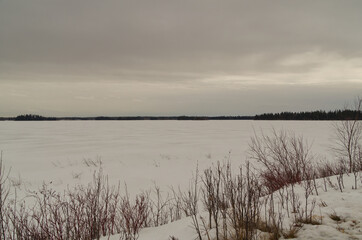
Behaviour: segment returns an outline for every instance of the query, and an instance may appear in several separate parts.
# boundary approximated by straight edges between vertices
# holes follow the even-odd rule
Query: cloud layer
[[[81,0],[74,1],[66,0],[1,0],[0,8],[0,115],[6,115],[32,111],[57,115],[91,115],[106,114],[110,115],[145,114],[155,115],[190,114],[204,115],[225,114],[251,114],[266,111],[317,109],[322,108],[333,109],[343,106],[344,102],[351,99],[362,91],[362,33],[360,29],[362,1],[280,1],[247,1],[185,0],[181,1]],[[316,95],[313,102],[305,99],[312,91]],[[336,99],[341,102],[336,106]]]

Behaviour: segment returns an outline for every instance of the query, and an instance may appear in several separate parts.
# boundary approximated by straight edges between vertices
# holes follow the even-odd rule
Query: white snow
[[[164,191],[169,191],[170,186],[185,188],[197,166],[201,169],[209,167],[215,162],[229,159],[235,167],[246,161],[249,138],[261,129],[266,133],[273,128],[293,131],[304,136],[313,146],[312,151],[317,155],[326,155],[328,159],[332,159],[329,148],[331,143],[332,131],[331,122],[321,121],[160,121],[57,121],[55,122],[0,122],[0,149],[3,153],[3,163],[7,169],[11,168],[10,177],[18,190],[18,195],[25,194],[25,189],[36,190],[44,182],[52,185],[53,189],[61,191],[72,185],[85,184],[91,181],[92,175],[101,161],[104,174],[108,175],[111,184],[126,183],[130,194],[135,194],[144,189],[148,189],[156,184]],[[298,239],[361,239],[362,205],[361,188],[354,190],[347,187],[343,193],[331,189],[327,192],[320,191],[320,196],[316,197],[320,201],[326,202],[327,206],[320,208],[324,224],[317,226],[304,225],[298,234]],[[189,217],[179,221],[155,228],[142,229],[139,240],[162,240],[174,236],[181,240],[194,239],[195,234]],[[337,224],[327,216],[334,211],[345,220]],[[351,177],[346,177],[346,181],[352,181]],[[117,235],[110,238],[117,239]]]
[[[297,134],[303,134],[313,146],[314,153],[326,153],[330,142],[331,132],[331,122],[249,121],[67,121],[45,122],[10,122],[0,122],[0,149],[3,153],[3,159],[6,167],[11,167],[11,176],[20,180],[29,187],[39,187],[43,181],[48,183],[52,182],[54,188],[60,190],[69,185],[88,182],[96,167],[86,167],[85,160],[97,161],[101,159],[104,172],[109,176],[111,183],[126,182],[131,192],[149,188],[156,183],[163,188],[173,185],[186,186],[197,165],[201,169],[209,167],[213,163],[229,158],[235,167],[245,161],[249,141],[254,131],[268,131],[273,127],[277,129],[293,130]]]
[[[319,195],[312,195],[308,201],[316,200],[317,204],[314,211],[313,219],[321,222],[321,225],[304,224],[297,233],[296,239],[328,240],[332,239],[337,240],[341,240],[362,239],[362,182],[360,177],[359,182],[359,189],[351,189],[354,184],[354,178],[352,174],[344,176],[345,188],[342,193],[339,189],[329,186],[327,192],[323,192],[321,179],[317,180]],[[193,227],[191,218],[189,217],[162,226],[144,229],[140,233],[139,240],[170,240],[170,236],[174,236],[178,240],[190,240],[197,239],[196,233]],[[300,185],[296,188],[296,192],[300,199],[303,199],[304,193]],[[336,175],[329,178],[333,184],[337,185]],[[333,220],[330,216],[334,214],[338,216],[342,219],[338,221]],[[103,238],[103,239],[118,240],[118,235]],[[291,219],[284,219],[285,226],[291,223]],[[200,214],[204,215],[206,212]]]
[[[319,189],[320,196],[313,196],[319,204],[315,211],[315,215],[322,216],[322,225],[304,225],[297,235],[299,239],[341,239],[362,239],[362,183],[360,178],[359,181],[359,189],[351,189],[354,184],[354,179],[352,173],[350,176],[344,175],[345,188],[342,193],[337,189],[331,189],[330,187],[326,193],[321,189]],[[330,216],[333,214],[338,216],[342,219],[339,221],[332,220]],[[337,184],[336,177],[331,177],[332,183]],[[325,206],[322,206],[321,202],[325,203]]]

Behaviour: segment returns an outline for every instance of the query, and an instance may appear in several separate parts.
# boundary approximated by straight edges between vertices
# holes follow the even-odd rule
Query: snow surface
[[[21,182],[22,187],[35,188],[39,187],[43,182],[52,183],[54,189],[61,190],[71,185],[89,182],[93,173],[97,168],[86,163],[101,160],[104,173],[107,174],[111,183],[126,182],[130,193],[149,188],[156,184],[165,189],[172,185],[184,187],[188,185],[188,181],[198,165],[201,170],[208,167],[213,163],[229,158],[235,167],[246,161],[246,152],[250,138],[254,134],[254,130],[258,132],[262,129],[266,133],[273,128],[278,129],[292,130],[297,134],[302,134],[313,146],[313,152],[319,154],[327,153],[331,135],[331,122],[295,121],[65,121],[43,122],[20,122],[6,121],[0,123],[0,149],[3,153],[4,166],[11,169],[11,177],[17,182]]]
[[[315,200],[317,204],[314,211],[313,219],[321,222],[321,225],[304,224],[297,233],[295,239],[306,240],[304,239],[319,240],[343,240],[362,239],[362,187],[361,174],[359,180],[359,189],[351,189],[354,184],[354,178],[352,174],[348,176],[345,174],[344,179],[345,188],[342,193],[338,188],[332,188],[328,186],[327,192],[323,192],[323,183],[320,178],[317,182],[319,195],[312,195],[308,202]],[[140,233],[139,240],[170,240],[170,236],[174,236],[178,240],[190,240],[197,239],[197,235],[192,225],[192,219],[189,217],[158,227],[142,229]],[[303,199],[304,192],[300,186],[295,190],[300,199]],[[105,237],[102,239],[118,240],[120,236],[114,235],[115,236]],[[339,216],[342,220],[338,221],[330,219],[332,214]],[[335,176],[330,177],[331,183],[337,186],[337,180]],[[285,225],[291,224],[290,219],[284,219]],[[206,214],[205,212],[200,214]]]
[[[37,190],[43,182],[51,185],[54,190],[62,191],[70,186],[90,183],[93,174],[98,168],[101,161],[103,172],[108,176],[110,184],[126,183],[128,191],[131,195],[152,187],[156,184],[165,192],[169,190],[169,186],[186,188],[197,166],[201,170],[211,166],[215,162],[229,159],[233,166],[238,166],[246,161],[248,144],[255,131],[260,133],[261,129],[266,135],[272,128],[292,131],[303,136],[312,146],[312,151],[317,155],[326,155],[327,159],[332,159],[329,149],[332,136],[332,123],[325,121],[66,121],[44,122],[18,122],[6,121],[0,123],[0,149],[3,154],[3,162],[5,167],[11,170],[10,175],[13,185],[17,187],[17,196],[25,195],[25,190]],[[333,210],[345,216],[348,221],[338,224],[360,239],[362,216],[362,198],[361,189],[353,191],[347,188],[342,194],[337,191],[324,193],[320,196],[329,205],[325,209],[325,214]],[[142,230],[139,240],[168,239],[171,235],[182,239],[194,239],[195,234],[190,219],[186,218],[160,227]],[[349,239],[340,237],[342,233],[336,229],[332,222],[325,217],[325,224],[318,226],[304,226],[300,233],[301,239]],[[358,220],[355,228],[346,226],[354,219]],[[320,229],[316,232],[310,231],[313,227]]]

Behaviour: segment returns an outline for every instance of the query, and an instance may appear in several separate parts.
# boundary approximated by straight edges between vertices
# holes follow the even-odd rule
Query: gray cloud
[[[261,86],[250,86],[242,88],[214,87],[210,86],[203,88],[182,85],[173,85],[162,83],[142,83],[90,82],[66,83],[25,83],[21,85],[0,83],[0,108],[5,115],[9,114],[34,113],[46,115],[65,116],[123,115],[215,115],[256,114],[266,112],[293,111],[320,110],[318,109],[332,110],[343,107],[346,101],[346,95],[348,100],[360,93],[360,89],[356,88],[356,84],[338,84],[301,86],[266,84]]]
[[[337,90],[326,85],[339,86],[348,83],[349,89],[362,89],[362,51],[361,47],[362,33],[360,29],[362,2],[358,0],[344,1],[292,1],[288,0],[268,1],[249,1],[185,0],[181,1],[83,0],[72,1],[68,0],[0,0],[0,82],[3,86],[2,98],[8,102],[7,111],[22,111],[21,104],[16,104],[4,95],[10,88],[8,82],[24,90],[24,82],[34,86],[40,83],[47,83],[42,91],[46,91],[62,83],[68,86],[63,95],[74,96],[75,102],[99,98],[88,98],[93,92],[83,96],[77,86],[66,83],[114,83],[121,93],[127,84],[132,84],[133,95],[139,95],[143,84],[150,84],[149,101],[156,103],[158,97],[172,99],[173,94],[159,93],[160,85],[165,92],[174,86],[185,89],[182,93],[185,98],[191,94],[189,89],[197,89],[204,100],[194,98],[189,104],[202,108],[217,95],[224,96],[226,89],[254,89],[252,94],[278,95],[269,91],[277,91],[281,85],[293,92],[304,91],[317,84],[322,92],[327,88],[331,96]],[[124,100],[135,105],[135,112],[156,112],[153,105],[148,105],[138,97],[136,104],[130,100]],[[181,114],[187,111],[188,105],[171,101]],[[237,104],[237,98],[219,98],[226,105]],[[40,93],[41,99],[32,105],[41,107],[47,95]],[[254,112],[250,110],[233,108],[231,114]],[[66,115],[68,107],[59,103],[58,109]],[[210,114],[226,108],[220,102],[218,110],[208,110]],[[100,108],[111,101],[102,100],[98,102]],[[275,98],[274,110],[280,109],[280,103]],[[256,100],[255,109],[262,109],[262,103]],[[264,86],[277,86],[264,91],[259,90]],[[104,87],[103,97],[110,95]],[[346,91],[346,98],[350,98],[351,92]],[[161,112],[172,111],[170,106]],[[28,91],[41,91],[31,87]],[[85,109],[82,104],[78,109]],[[20,93],[13,90],[15,95]]]

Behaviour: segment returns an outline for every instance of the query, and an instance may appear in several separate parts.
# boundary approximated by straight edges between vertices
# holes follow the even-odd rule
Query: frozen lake
[[[247,159],[248,144],[255,131],[267,133],[273,128],[294,131],[297,135],[301,134],[312,146],[312,152],[316,154],[328,154],[333,131],[331,122],[323,121],[237,121],[65,121],[43,122],[18,122],[8,121],[0,122],[0,149],[3,153],[3,161],[6,168],[11,168],[11,178],[21,182],[23,187],[29,188],[38,186],[43,182],[50,183],[56,188],[62,189],[69,185],[88,182],[96,167],[88,166],[89,160],[96,162],[100,159],[104,173],[108,175],[111,182],[126,182],[130,187],[131,191],[147,188],[155,183],[162,186],[175,185],[185,185],[198,164],[200,169],[208,167],[213,163],[219,160],[230,159],[235,167]]]

